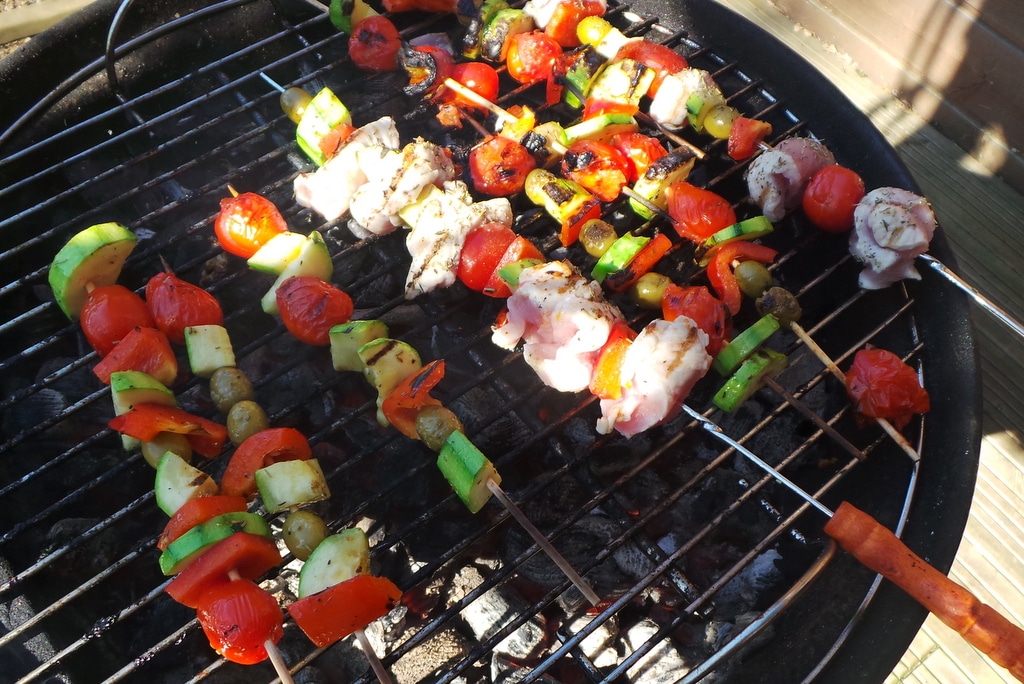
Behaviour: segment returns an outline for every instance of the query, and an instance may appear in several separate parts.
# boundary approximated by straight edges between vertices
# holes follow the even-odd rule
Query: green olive
[[[229,438],[233,444],[237,445],[253,434],[269,428],[269,421],[267,415],[259,404],[251,400],[243,400],[233,405],[227,413],[226,424]]]
[[[151,466],[155,468],[164,454],[171,450],[187,462],[191,462],[192,449],[187,437],[183,434],[161,432],[152,440],[148,442],[142,442],[141,449],[144,458]]]
[[[282,537],[289,550],[298,560],[306,561],[312,552],[329,534],[328,526],[321,517],[308,510],[296,510],[288,515],[283,524],[282,531]]]
[[[732,106],[721,104],[711,108],[705,117],[703,121],[704,130],[710,135],[718,139],[728,139],[734,121],[739,115],[739,111]]]
[[[614,227],[600,219],[591,219],[582,226],[579,239],[590,256],[599,257],[608,250],[618,237]]]
[[[667,287],[671,282],[667,276],[653,272],[648,272],[641,276],[634,285],[630,287],[629,293],[632,301],[642,308],[661,311],[662,306],[662,299]]]
[[[779,287],[771,287],[755,301],[755,305],[758,311],[762,315],[770,313],[776,317],[784,328],[789,328],[792,323],[799,321],[802,314],[802,310],[795,296],[783,288]]]
[[[747,296],[755,299],[760,296],[771,286],[772,276],[764,265],[756,261],[749,260],[739,263],[734,270],[734,274],[738,282],[741,291]]]
[[[439,405],[432,405],[423,407],[416,416],[415,425],[417,433],[422,441],[430,448],[435,451],[439,451],[450,434],[456,430],[460,431],[464,429],[460,420],[451,410]]]
[[[256,396],[255,391],[251,382],[244,372],[236,368],[226,367],[215,370],[211,377],[209,387],[211,398],[220,412],[226,414],[238,402],[249,400],[254,400]]]
[[[280,105],[285,114],[296,124],[300,121],[312,97],[308,92],[301,88],[297,87],[290,87],[283,91],[280,96]]]

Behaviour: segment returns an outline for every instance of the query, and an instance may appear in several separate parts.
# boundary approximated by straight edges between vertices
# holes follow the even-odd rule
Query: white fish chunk
[[[779,221],[788,213],[800,205],[804,191],[813,175],[822,168],[835,163],[834,157],[825,145],[810,138],[801,137],[784,139],[772,149],[764,152],[752,161],[746,172],[749,196],[761,209],[766,218],[773,222]]]
[[[854,210],[854,228],[850,238],[851,255],[865,266],[859,277],[859,285],[865,289],[882,289],[901,279],[921,279],[913,263],[915,258],[927,251],[937,224],[933,210],[925,198],[903,189],[891,187],[882,187],[867,193]]]

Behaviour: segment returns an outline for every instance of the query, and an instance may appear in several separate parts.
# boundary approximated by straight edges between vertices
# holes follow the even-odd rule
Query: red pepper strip
[[[591,197],[583,202],[582,202],[578,211],[564,219],[561,224],[560,241],[562,245],[567,247],[572,245],[578,240],[582,227],[588,220],[600,218],[602,210],[600,202],[595,197]]]
[[[734,120],[730,130],[727,147],[729,156],[737,161],[747,159],[757,152],[759,144],[772,132],[772,127],[769,123],[740,116]]]
[[[137,327],[128,333],[93,369],[94,374],[105,384],[109,385],[111,372],[120,371],[135,370],[147,373],[166,385],[171,385],[177,376],[178,368],[177,360],[166,335],[157,329]]]
[[[226,426],[195,415],[176,407],[150,403],[135,404],[130,411],[114,418],[108,424],[111,429],[145,442],[152,441],[161,431],[185,435],[194,451],[208,458],[218,456],[228,437]]]
[[[233,569],[242,577],[255,581],[280,562],[281,558],[275,542],[265,537],[244,532],[237,532],[208,549],[195,559],[168,584],[165,590],[175,601],[192,608],[196,608],[200,597],[204,591],[215,583],[230,581],[229,574]]]
[[[590,392],[601,399],[617,399],[621,397],[621,369],[624,356],[636,334],[624,321],[615,321],[607,341],[598,353],[598,360],[589,386]]]
[[[666,235],[659,233],[646,244],[627,264],[624,268],[606,277],[604,282],[610,290],[618,292],[623,291],[632,285],[643,275],[651,270],[668,252],[672,246],[672,242]]]
[[[310,446],[304,435],[296,429],[287,427],[265,429],[247,438],[237,447],[230,460],[222,477],[221,490],[223,494],[234,495],[251,498],[257,493],[254,475],[257,470],[273,463],[290,460],[308,460],[313,455]]]
[[[289,613],[308,638],[318,647],[325,647],[342,639],[388,613],[401,600],[402,592],[389,579],[370,575],[357,575],[352,578],[290,604],[287,609]]]
[[[224,513],[246,511],[247,505],[243,496],[215,495],[191,499],[179,508],[169,520],[158,540],[156,545],[158,549],[163,550],[171,543],[193,527]]]
[[[731,265],[734,260],[753,260],[762,263],[769,263],[774,260],[777,254],[777,250],[758,244],[747,241],[736,241],[718,246],[709,252],[710,261],[707,268],[707,272],[710,283],[731,314],[736,315],[740,310],[742,298],[738,283],[731,269]]]
[[[408,377],[384,399],[381,408],[386,419],[403,434],[413,439],[419,439],[415,424],[416,416],[424,406],[441,405],[441,402],[429,395],[430,390],[437,385],[444,376],[445,366],[443,358],[427,364],[418,372]]]

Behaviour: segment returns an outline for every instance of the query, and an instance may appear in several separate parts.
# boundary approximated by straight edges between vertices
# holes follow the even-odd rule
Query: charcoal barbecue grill
[[[154,543],[165,521],[152,499],[153,470],[104,426],[113,415],[108,392],[89,372],[97,357],[53,302],[45,282],[48,263],[70,235],[93,223],[121,221],[141,237],[120,281],[139,290],[165,259],[179,276],[208,288],[223,302],[236,351],[274,425],[293,425],[308,434],[329,476],[333,497],[319,509],[335,530],[358,523],[371,534],[375,572],[389,576],[406,592],[402,607],[369,629],[376,651],[397,681],[880,682],[901,656],[924,618],[923,608],[841,552],[822,534],[822,517],[682,416],[631,440],[595,434],[596,401],[544,388],[519,356],[494,347],[488,337],[500,304],[457,286],[407,302],[401,297],[408,261],[401,233],[358,242],[342,220],[330,225],[293,202],[290,181],[308,166],[263,74],[282,84],[334,88],[360,123],[392,113],[406,141],[419,133],[460,149],[475,132],[441,132],[428,109],[400,95],[401,75],[357,76],[322,6],[294,0],[122,3],[99,0],[0,64],[0,261],[4,275],[0,290],[0,430],[0,657],[4,681],[270,681],[270,664],[246,667],[225,663],[209,648],[192,612],[164,595]],[[948,571],[969,513],[980,442],[980,395],[969,310],[963,295],[925,268],[921,280],[874,292],[860,291],[844,238],[820,233],[794,214],[764,240],[781,251],[774,276],[801,299],[804,326],[841,365],[868,342],[895,351],[921,371],[933,410],[906,430],[922,458],[916,466],[877,428],[858,428],[842,388],[792,334],[778,334],[771,343],[791,359],[779,380],[786,393],[764,389],[732,416],[715,415],[725,430],[831,506],[845,499],[872,514],[936,567]],[[497,464],[507,492],[606,601],[592,609],[501,508],[492,503],[474,517],[457,502],[423,446],[375,425],[373,393],[360,376],[333,372],[323,350],[299,345],[257,303],[270,282],[220,251],[212,237],[212,220],[228,185],[270,196],[296,231],[322,230],[335,258],[335,282],[353,295],[359,316],[383,318],[426,358],[445,358],[449,372],[436,394],[465,421],[468,433]],[[861,172],[868,187],[916,185],[891,148],[830,83],[756,27],[709,1],[650,3],[610,6],[609,20],[630,33],[666,43],[712,74],[734,106],[774,125],[773,139],[805,133],[826,141],[840,162]],[[321,653],[289,622],[280,649],[300,682],[374,681],[365,661],[348,639]],[[680,134],[707,152],[690,179],[737,202],[745,194],[741,171],[719,144],[691,132]],[[589,266],[584,252],[559,248],[552,222],[518,199],[516,227],[551,256]],[[415,14],[394,17],[404,36],[460,29],[450,17]],[[174,387],[184,408],[217,418],[202,381],[185,377]],[[678,282],[701,281],[690,250],[681,246],[658,268]],[[297,563],[287,556],[263,584],[284,602],[293,599]],[[505,83],[501,105],[529,101],[543,110],[543,93]],[[689,396],[688,404],[706,411],[719,381],[709,377]],[[615,203],[605,213],[618,226],[641,224]],[[953,263],[940,230],[929,252]],[[640,322],[646,314],[617,297],[627,315]],[[228,458],[204,465],[217,477]],[[821,417],[811,421],[795,402]]]

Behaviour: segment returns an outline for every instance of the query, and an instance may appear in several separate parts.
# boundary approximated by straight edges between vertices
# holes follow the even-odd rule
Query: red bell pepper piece
[[[618,292],[623,291],[632,285],[643,275],[651,270],[668,252],[672,246],[672,241],[665,235],[660,233],[654,237],[628,262],[624,268],[607,276],[604,282],[610,290]]]
[[[681,287],[675,284],[668,284],[662,299],[662,317],[670,322],[681,316],[685,316],[691,319],[708,335],[709,341],[707,347],[708,353],[714,356],[724,347],[731,332],[731,319],[724,304],[719,300],[704,286]]]
[[[734,260],[753,260],[762,263],[769,263],[775,259],[778,251],[769,247],[748,241],[735,241],[720,245],[710,251],[708,255],[710,259],[707,269],[708,278],[715,291],[726,306],[732,315],[738,314],[742,301],[742,295],[737,281],[732,271],[731,265]]]
[[[256,493],[255,472],[259,469],[277,462],[289,460],[308,460],[313,455],[307,439],[296,429],[287,427],[265,429],[247,438],[237,447],[226,468],[221,481],[221,493],[252,498]]]
[[[175,601],[195,609],[203,592],[214,584],[230,582],[229,572],[234,571],[241,577],[255,581],[281,561],[280,553],[272,540],[265,537],[244,532],[238,532],[215,544],[196,558],[168,584],[165,590]]]
[[[137,370],[147,373],[166,385],[171,386],[178,374],[178,363],[166,334],[154,328],[136,327],[117,343],[113,348],[93,369],[94,374],[105,384],[110,384],[110,374],[117,371]]]
[[[771,123],[765,122],[740,116],[734,120],[730,130],[727,146],[729,156],[737,161],[747,159],[756,153],[760,144],[772,131]]]
[[[168,545],[190,529],[219,515],[231,512],[238,512],[245,511],[247,507],[247,501],[241,496],[215,495],[211,496],[192,498],[179,508],[169,520],[158,540],[156,545],[158,549],[162,550],[166,549]]]
[[[381,407],[383,414],[391,424],[403,434],[413,439],[419,439],[415,424],[416,416],[424,406],[441,405],[440,401],[429,395],[430,390],[437,385],[444,376],[445,366],[444,361],[440,359],[428,364],[401,382],[384,400]]]
[[[141,403],[135,405],[130,411],[114,418],[108,424],[111,429],[145,442],[153,440],[161,431],[185,435],[194,451],[207,458],[212,458],[218,456],[228,437],[226,426],[195,415],[177,407],[151,403]]]
[[[485,295],[496,298],[508,298],[511,294],[511,289],[499,274],[499,270],[509,264],[528,258],[542,260],[546,259],[542,253],[530,240],[517,234],[496,265],[482,291]]]
[[[357,575],[352,578],[290,604],[287,609],[296,623],[316,646],[325,647],[342,639],[388,613],[401,599],[402,594],[396,585],[387,578],[368,575]]]

